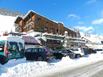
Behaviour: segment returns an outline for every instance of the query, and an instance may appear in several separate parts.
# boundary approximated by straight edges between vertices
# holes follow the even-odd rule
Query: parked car
[[[0,64],[2,64],[2,65],[8,62],[8,58],[6,56],[0,55]]]
[[[72,59],[81,57],[81,55],[79,54],[74,53],[72,50],[66,49],[65,50],[57,51],[53,53],[54,57],[57,59],[62,59],[62,57],[68,56]]]
[[[24,56],[24,41],[20,38],[22,37],[16,36],[1,36],[0,39],[0,63],[5,63],[8,61],[6,60],[12,59],[23,58]]]
[[[76,58],[80,58],[82,56],[80,54],[72,52],[74,51],[67,49],[63,51],[63,54],[65,54],[71,58],[72,59]]]
[[[96,53],[101,54],[103,54],[103,49],[102,48],[100,49],[99,47],[98,49],[94,49]]]
[[[97,53],[96,50],[92,49],[93,48],[88,48],[88,49],[91,55],[92,54],[95,53],[93,54]]]
[[[87,55],[91,54],[95,54],[96,52],[94,49],[90,48],[83,48],[84,54]]]
[[[25,50],[25,54],[26,60],[30,60],[41,61],[45,61],[49,60],[52,56],[52,55],[48,50],[47,52],[46,48],[38,47],[34,47],[36,48],[28,48]]]
[[[62,51],[54,51],[53,54],[54,58],[57,59],[63,59],[61,58],[65,56],[66,55],[62,54]]]
[[[71,48],[70,50],[74,52],[72,53],[79,54],[81,56],[85,55],[84,54],[84,52],[82,48]]]
[[[96,53],[96,51],[91,48],[73,48],[69,49],[72,50],[75,54],[79,54],[80,56],[84,56],[89,54]]]

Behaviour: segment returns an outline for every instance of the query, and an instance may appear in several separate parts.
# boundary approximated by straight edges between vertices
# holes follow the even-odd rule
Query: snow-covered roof
[[[24,19],[32,12],[33,13],[43,17],[46,18],[46,19],[51,21],[55,23],[60,23],[64,25],[64,23],[63,22],[59,22],[55,20],[48,19],[48,18],[42,15],[41,15],[33,10],[29,10],[25,15],[23,18]]]
[[[31,12],[35,13],[37,12],[32,11],[34,10],[29,10],[23,17],[24,20]],[[37,14],[38,14],[39,13],[37,13]]]
[[[15,23],[16,23],[21,20],[22,20],[22,17],[20,16],[16,16],[16,18],[14,22]]]
[[[16,17],[8,16],[0,15],[0,34],[5,33],[3,32],[8,32],[15,31],[14,20],[15,22]]]

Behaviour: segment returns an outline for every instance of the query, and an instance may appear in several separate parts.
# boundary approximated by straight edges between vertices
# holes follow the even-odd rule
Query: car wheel
[[[71,59],[74,59],[75,57],[75,55],[69,55],[70,60]]]
[[[8,62],[8,61],[7,57],[6,57],[2,55],[0,55],[0,64],[2,64],[2,65]]]
[[[77,53],[76,58],[80,58],[81,56],[82,55],[78,54]]]

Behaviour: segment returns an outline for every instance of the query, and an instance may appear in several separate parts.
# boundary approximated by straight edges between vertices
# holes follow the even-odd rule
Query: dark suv
[[[40,47],[36,48],[29,48],[25,50],[25,54],[26,60],[30,60],[41,61],[46,61],[52,56],[51,53],[44,48],[38,48]]]

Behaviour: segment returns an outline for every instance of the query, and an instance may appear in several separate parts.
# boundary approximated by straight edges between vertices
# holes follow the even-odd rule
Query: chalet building
[[[34,32],[39,32],[40,32],[40,39],[38,40],[41,40],[42,44],[47,46],[51,48],[55,47],[53,48],[55,48],[59,46],[61,47],[62,43],[63,44],[65,36],[65,31],[67,31],[67,36],[72,37],[77,37],[77,33],[74,31],[65,27],[64,26],[62,23],[55,22],[45,17],[38,14],[33,11],[29,11],[24,17],[19,17],[19,15],[15,21],[15,30],[18,32],[26,32],[26,33],[32,30]],[[41,33],[44,34],[46,35],[41,36]],[[38,36],[34,33],[34,34],[36,36],[33,37]],[[33,33],[31,34],[32,35],[33,35]],[[48,34],[45,34],[46,33]]]
[[[31,30],[33,30],[37,32],[40,32],[45,33],[43,32],[51,33],[55,34],[64,35],[64,32],[67,31],[69,36],[76,37],[76,32],[73,31],[65,27],[64,26],[62,23],[58,23],[46,18],[47,17],[44,17],[32,11],[30,11],[23,17],[17,17],[16,21],[15,22],[16,31],[19,32],[27,32]]]

